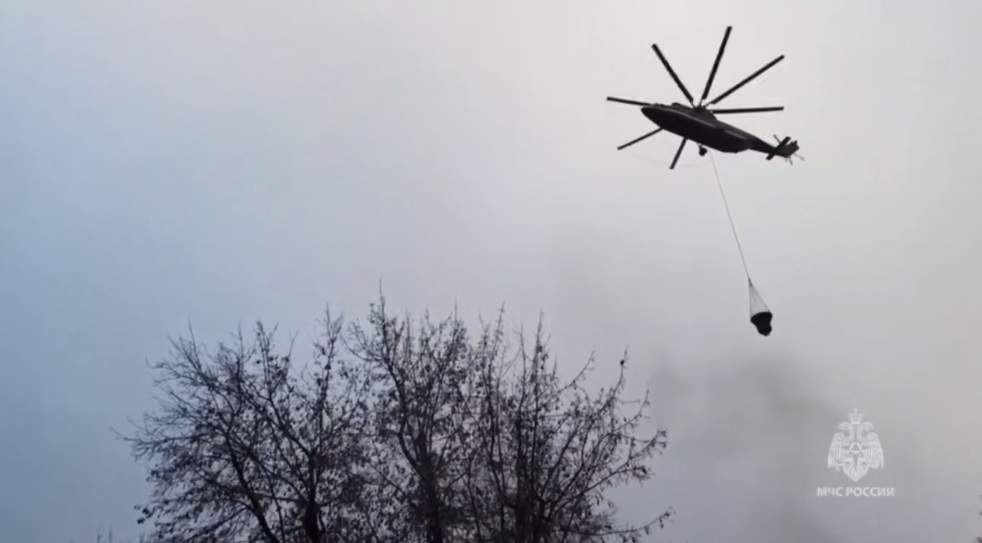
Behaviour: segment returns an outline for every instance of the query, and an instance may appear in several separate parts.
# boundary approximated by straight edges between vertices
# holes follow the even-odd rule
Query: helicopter
[[[616,150],[622,150],[664,130],[679,135],[682,139],[669,168],[673,170],[688,140],[696,142],[700,156],[707,154],[707,147],[726,153],[735,153],[751,150],[766,154],[766,159],[770,160],[775,156],[781,156],[790,163],[792,156],[803,159],[797,152],[799,145],[789,137],[781,139],[775,136],[778,145],[773,145],[741,129],[719,120],[715,115],[763,112],[782,111],[784,106],[737,108],[728,109],[712,107],[784,59],[784,55],[779,56],[713,99],[707,101],[719,64],[727,44],[732,28],[728,25],[699,102],[695,102],[692,96],[657,45],[653,43],[652,48],[674,81],[685,96],[689,105],[676,102],[668,105],[608,96],[607,101],[636,106],[640,106],[642,114],[659,128],[619,146]]]

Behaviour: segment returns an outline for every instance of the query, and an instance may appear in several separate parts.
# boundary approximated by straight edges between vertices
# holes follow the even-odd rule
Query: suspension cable
[[[730,209],[726,195],[722,185],[714,157],[714,154],[711,150],[709,153],[719,192],[721,196],[731,228],[738,250],[748,283],[752,284],[746,260]]]

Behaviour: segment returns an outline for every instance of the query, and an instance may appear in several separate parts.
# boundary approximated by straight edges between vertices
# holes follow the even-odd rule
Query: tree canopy
[[[260,541],[269,543],[401,541],[435,543],[486,541],[527,543],[633,541],[670,518],[670,509],[634,525],[621,520],[608,492],[617,486],[650,479],[649,461],[667,445],[664,429],[641,436],[650,407],[647,395],[634,402],[625,401],[625,364],[616,364],[618,376],[611,386],[592,393],[583,385],[593,357],[572,378],[563,379],[550,355],[541,324],[532,337],[505,334],[502,316],[472,333],[456,313],[442,320],[391,316],[383,299],[372,305],[366,320],[347,324],[327,312],[310,358],[300,365],[293,360],[294,344],[279,348],[275,332],[258,323],[250,337],[240,333],[209,351],[193,335],[173,340],[170,355],[154,365],[157,404],[128,437],[135,455],[147,464],[151,495],[138,509],[156,541]]]

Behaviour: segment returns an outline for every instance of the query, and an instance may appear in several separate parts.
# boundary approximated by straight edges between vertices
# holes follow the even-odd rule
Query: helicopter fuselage
[[[641,108],[642,113],[650,120],[663,129],[707,147],[723,152],[736,153],[751,149],[767,153],[773,147],[754,135],[719,120],[708,110],[701,108],[693,108],[677,103],[671,105],[651,104]]]

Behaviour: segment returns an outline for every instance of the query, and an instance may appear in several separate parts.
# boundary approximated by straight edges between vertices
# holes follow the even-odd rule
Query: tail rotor
[[[787,145],[793,149],[787,156],[781,155],[789,164],[793,165],[792,157],[797,158],[802,161],[805,161],[805,158],[797,153],[798,146],[796,141],[792,141],[791,143]],[[785,148],[786,140],[791,139],[786,137],[784,141],[778,135],[773,135],[774,138],[778,145],[777,150],[779,151]]]

